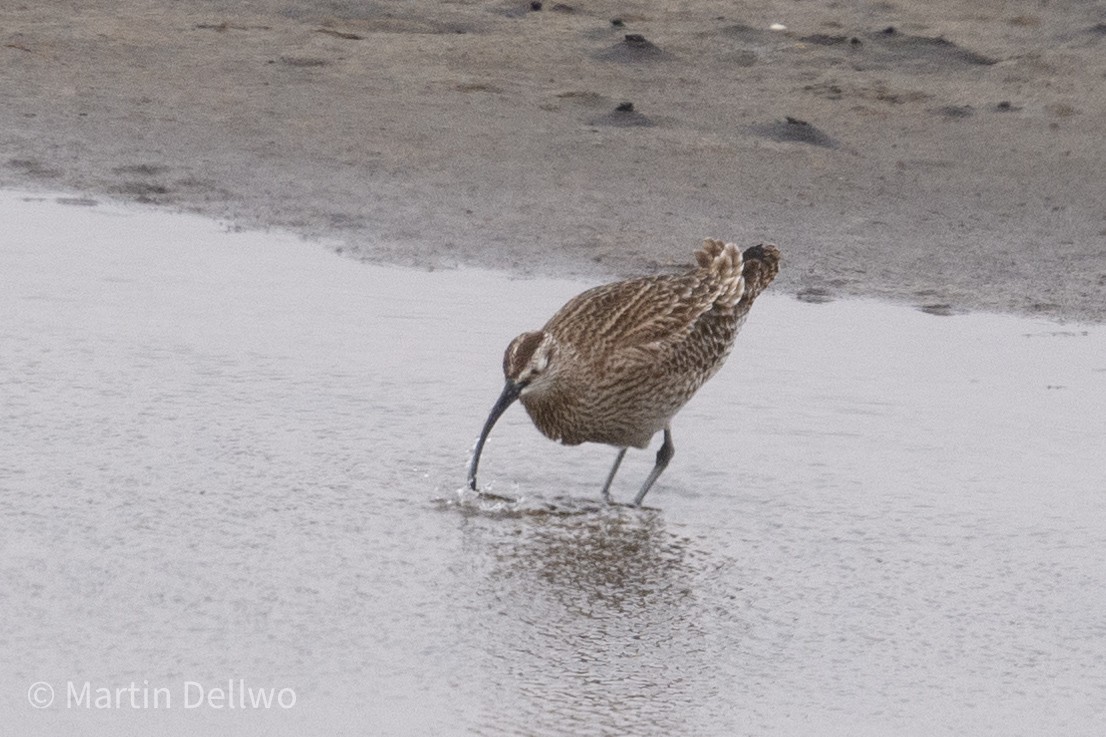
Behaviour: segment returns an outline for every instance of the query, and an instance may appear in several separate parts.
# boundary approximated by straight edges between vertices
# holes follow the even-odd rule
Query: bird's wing
[[[648,277],[607,284],[585,291],[568,302],[544,327],[560,340],[572,343],[579,348],[585,345],[601,350],[656,347],[678,343],[693,331],[698,320],[715,309],[716,301],[727,294],[728,284],[703,278],[693,271],[683,275]]]

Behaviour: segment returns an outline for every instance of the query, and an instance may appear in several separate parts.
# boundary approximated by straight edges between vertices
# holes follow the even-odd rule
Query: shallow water
[[[646,500],[657,509],[602,508],[597,493],[615,451],[604,447],[563,448],[540,437],[517,406],[504,415],[484,452],[481,485],[516,502],[498,502],[462,492],[467,454],[500,387],[500,353],[515,333],[537,327],[582,284],[467,271],[426,273],[362,265],[280,235],[230,232],[198,218],[8,194],[0,196],[0,413],[6,439],[0,469],[0,720],[12,734],[176,734],[601,735],[611,734],[1090,735],[1106,731],[1106,459],[1106,329],[988,315],[937,317],[868,301],[812,305],[768,294],[759,301],[728,364],[675,420],[676,458]],[[289,707],[245,708],[211,694],[241,688],[278,690]],[[627,501],[652,464],[652,452],[630,452],[613,493]],[[30,706],[43,692],[41,681],[54,690],[49,708]],[[112,708],[88,707],[102,688]]]

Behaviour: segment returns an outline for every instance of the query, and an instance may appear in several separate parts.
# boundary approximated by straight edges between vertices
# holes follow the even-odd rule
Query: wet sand
[[[776,288],[812,301],[871,294],[942,313],[970,309],[1024,312],[1089,321],[1106,320],[1106,12],[1092,4],[885,2],[848,8],[829,2],[701,2],[686,8],[659,2],[528,3],[318,2],[263,0],[242,5],[93,0],[79,5],[6,4],[0,38],[0,186],[64,189],[91,197],[137,200],[222,218],[245,227],[278,227],[332,240],[360,259],[435,268],[469,264],[526,273],[599,277],[681,265],[701,236],[780,243],[787,260]]]

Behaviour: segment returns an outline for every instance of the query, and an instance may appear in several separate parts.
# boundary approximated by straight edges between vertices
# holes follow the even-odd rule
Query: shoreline
[[[77,14],[45,6],[11,10],[0,53],[9,73],[0,78],[7,105],[0,113],[0,188],[70,192],[191,212],[252,229],[270,227],[342,244],[335,249],[357,259],[424,268],[474,266],[524,274],[602,280],[683,266],[704,236],[750,245],[777,242],[785,259],[775,290],[811,300],[869,296],[944,313],[974,310],[1042,316],[1063,321],[1106,323],[1106,147],[1105,22],[1093,8],[1034,9],[1027,13],[972,11],[949,1],[865,11],[814,4],[799,17],[782,1],[751,4],[740,17],[728,3],[709,3],[678,13],[663,3],[593,5],[529,11],[524,4],[442,6],[416,1],[392,9],[263,1],[237,13],[205,1],[182,8],[93,0]],[[784,32],[768,31],[769,19],[787,24]]]

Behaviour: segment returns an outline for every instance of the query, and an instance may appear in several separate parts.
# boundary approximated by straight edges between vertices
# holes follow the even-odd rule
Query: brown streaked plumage
[[[742,254],[735,245],[709,238],[695,254],[696,266],[685,273],[632,279],[588,289],[565,304],[541,330],[524,333],[511,342],[502,361],[507,384],[489,415],[472,456],[468,476],[470,487],[476,490],[476,473],[483,444],[498,418],[515,399],[519,399],[541,433],[570,446],[586,442],[604,443],[620,448],[601,495],[610,502],[610,485],[628,447],[644,448],[659,430],[665,435],[653,469],[634,500],[638,506],[674,454],[669,421],[725,361],[754,300],[778,274],[779,250],[771,243],[751,247]]]

